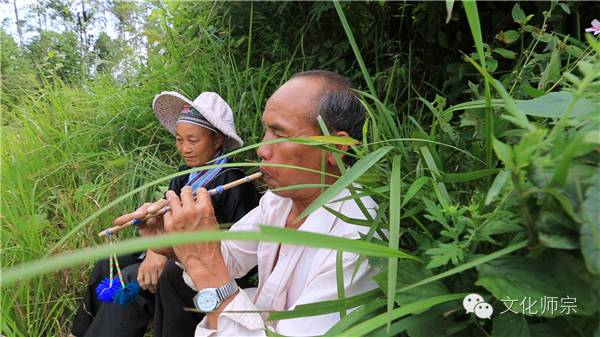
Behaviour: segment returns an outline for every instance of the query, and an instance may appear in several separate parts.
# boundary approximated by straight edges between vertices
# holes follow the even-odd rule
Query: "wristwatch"
[[[206,288],[201,290],[194,296],[193,301],[195,306],[200,312],[207,313],[214,311],[224,300],[230,297],[237,292],[239,288],[237,284],[233,278],[232,280],[222,286],[218,288]]]

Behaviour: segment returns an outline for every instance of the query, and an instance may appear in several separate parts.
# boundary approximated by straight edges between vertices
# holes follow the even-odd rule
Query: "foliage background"
[[[371,263],[385,270],[376,279],[382,291],[354,302],[363,305],[330,331],[332,335],[487,336],[600,336],[598,317],[600,254],[598,172],[600,65],[597,39],[586,39],[583,32],[600,9],[594,2],[481,2],[475,8],[456,2],[357,2],[336,4],[325,2],[187,2],[167,1],[135,2],[39,0],[21,12],[17,37],[0,30],[2,85],[2,268],[103,243],[94,235],[116,216],[158,196],[164,182],[132,195],[83,226],[77,225],[103,206],[135,188],[169,174],[179,162],[170,136],[160,128],[149,107],[153,96],[163,90],[177,90],[192,98],[205,89],[219,92],[233,107],[239,132],[247,144],[256,144],[262,137],[260,114],[269,95],[294,72],[309,69],[331,69],[348,76],[361,91],[370,115],[361,144],[354,150],[361,159],[380,158],[369,164],[361,160],[349,171],[360,172],[358,179],[339,179],[346,185],[355,180],[380,203],[380,215],[366,225],[389,230],[389,240],[379,243],[408,252],[425,262],[369,257]],[[10,336],[60,336],[66,333],[92,261],[80,267],[60,270],[2,288],[1,333]],[[502,298],[538,300],[526,316],[518,302],[513,309],[520,314],[495,314],[490,321],[464,314],[459,297],[472,292],[482,293],[498,313],[505,310]],[[568,315],[542,313],[541,297],[577,297],[577,312]],[[237,161],[256,161],[256,154],[251,149],[236,156]],[[307,308],[314,313],[324,305]]]

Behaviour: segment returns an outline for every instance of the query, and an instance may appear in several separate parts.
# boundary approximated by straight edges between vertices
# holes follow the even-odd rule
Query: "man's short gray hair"
[[[350,82],[347,78],[337,73],[331,71],[317,70],[311,70],[294,74],[291,78],[306,77],[320,77],[324,82],[324,88],[321,95],[314,98],[318,101],[315,114],[309,117],[320,131],[316,118],[317,116],[321,116],[330,132],[343,131],[348,133],[350,137],[358,140],[362,140],[362,130],[365,119],[365,115],[364,108],[351,87]]]

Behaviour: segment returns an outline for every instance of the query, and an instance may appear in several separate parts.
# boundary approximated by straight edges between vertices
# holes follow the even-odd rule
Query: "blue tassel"
[[[98,300],[105,302],[112,302],[118,290],[122,288],[120,281],[117,277],[113,278],[111,287],[110,282],[110,277],[106,277],[108,278],[103,279],[96,288],[96,292]]]
[[[135,298],[139,294],[140,288],[138,282],[131,282],[126,285],[125,288],[122,287],[115,293],[113,303],[123,306],[128,306]]]

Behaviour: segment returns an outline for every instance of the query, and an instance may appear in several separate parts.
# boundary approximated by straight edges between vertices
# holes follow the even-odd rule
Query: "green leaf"
[[[585,195],[586,199],[583,203],[581,214],[584,220],[579,232],[581,248],[581,251],[588,270],[593,274],[600,275],[600,188],[600,173],[597,173],[593,179],[594,183],[586,190]]]
[[[538,89],[542,90],[546,89],[547,84],[551,81],[560,77],[561,64],[559,51],[557,46],[555,46],[552,51],[550,60],[547,65],[541,76],[540,80],[538,83]]]
[[[501,31],[494,37],[505,44],[511,44],[518,40],[520,36],[520,33],[515,30],[509,30],[505,32]]]
[[[438,168],[433,157],[431,152],[427,146],[420,146],[420,150],[427,166],[431,172],[431,174],[434,179],[438,179],[441,175],[441,172]],[[446,207],[451,203],[451,199],[448,193],[444,183],[438,182],[434,187],[438,200],[442,206]]]
[[[425,267],[421,263],[412,261],[407,263],[407,261],[402,260],[397,263],[397,275],[396,282],[397,286],[390,292],[388,277],[388,270],[376,275],[373,278],[389,298],[393,298],[398,305],[401,306],[417,301],[420,299],[447,294],[448,290],[444,284],[439,280],[417,288],[402,292],[396,293],[396,289],[400,289],[419,281],[433,276],[433,272]],[[382,265],[381,258],[369,258],[371,265]],[[374,262],[374,260],[379,260],[379,262]]]
[[[514,156],[513,151],[510,145],[505,144],[494,138],[493,141],[493,147],[495,152],[497,156],[505,165],[509,170],[513,171],[517,168],[514,162]]]
[[[515,314],[508,312],[503,314],[497,315],[493,318],[493,323],[492,336],[497,337],[530,337],[529,328],[525,316],[519,314]]]
[[[560,321],[556,320],[549,320],[544,323],[539,323],[531,324],[528,326],[531,337],[563,337],[569,334],[565,329],[569,329]],[[594,337],[600,337],[595,335]]]
[[[419,324],[415,324],[411,327],[407,329],[407,333],[409,337],[422,337],[441,336],[445,335],[446,330],[449,323],[444,317],[438,316],[425,321],[419,322]]]
[[[430,178],[426,177],[420,177],[411,184],[408,189],[402,201],[402,205],[400,206],[405,206],[420,190],[424,185],[426,182],[430,180]]]
[[[521,195],[524,197],[537,193],[546,193],[552,196],[559,204],[566,213],[575,221],[580,222],[579,218],[574,212],[572,203],[569,200],[562,192],[555,188],[545,188],[541,189],[535,188],[531,188]]]
[[[569,8],[568,4],[564,3],[559,3],[559,5],[563,11],[567,14],[571,14],[570,8]]]
[[[547,93],[543,90],[540,90],[536,88],[534,88],[528,83],[530,82],[525,81],[522,85],[523,90],[530,96],[533,98],[536,98],[544,95]]]
[[[567,235],[550,234],[543,232],[539,232],[538,235],[540,241],[544,246],[557,249],[575,249],[579,248],[579,244],[575,237],[565,236]]]
[[[517,108],[527,115],[531,116],[551,118],[559,118],[563,116],[567,110],[567,108],[573,99],[572,93],[565,91],[561,91],[559,92],[552,92],[540,97],[528,100],[524,100],[516,101]],[[596,103],[584,98],[579,98],[575,104],[569,116],[578,116],[590,114],[599,111],[600,107]]]
[[[510,173],[506,170],[502,170],[495,178],[490,187],[486,196],[485,203],[486,206],[492,203],[499,194],[506,184],[510,177]]]
[[[520,140],[518,144],[513,147],[514,160],[516,169],[520,170],[528,166],[535,157],[536,152],[545,145],[544,140],[546,133],[546,129],[539,129],[529,130],[522,135]]]
[[[390,146],[385,146],[367,155],[359,160],[343,175],[330,187],[327,189],[300,214],[298,218],[300,219],[305,217],[317,209],[332,201],[334,197],[360,177],[364,173],[374,165],[393,148]]]
[[[470,181],[475,180],[492,175],[500,171],[500,169],[484,169],[478,170],[468,172],[456,173],[447,173],[443,174],[439,180],[446,183],[454,183]]]
[[[446,25],[450,20],[452,16],[452,12],[455,0],[446,0],[446,4],[447,16],[445,21]]]
[[[514,5],[512,11],[512,17],[514,21],[520,24],[525,24],[526,22],[526,17],[525,12],[521,9],[519,4],[518,3]]]
[[[431,269],[443,266],[452,261],[454,265],[461,261],[464,257],[464,253],[462,249],[458,246],[454,244],[443,243],[439,243],[438,247],[432,248],[426,251],[425,254],[433,256],[425,268]]]
[[[577,310],[578,314],[588,315],[597,310],[596,304],[597,296],[590,287],[590,278],[585,275],[585,269],[582,262],[565,254],[555,251],[537,259],[525,257],[510,256],[500,258],[478,267],[479,278],[476,284],[484,287],[493,294],[495,298],[503,302],[504,309],[510,307],[515,313],[531,316],[556,317],[562,315],[560,306],[562,298],[576,298]],[[548,298],[558,299],[559,308],[555,309],[543,304],[544,298],[548,305]]]
[[[492,51],[494,52],[505,58],[510,59],[515,59],[516,57],[516,53],[512,51],[502,48],[496,48]]]

